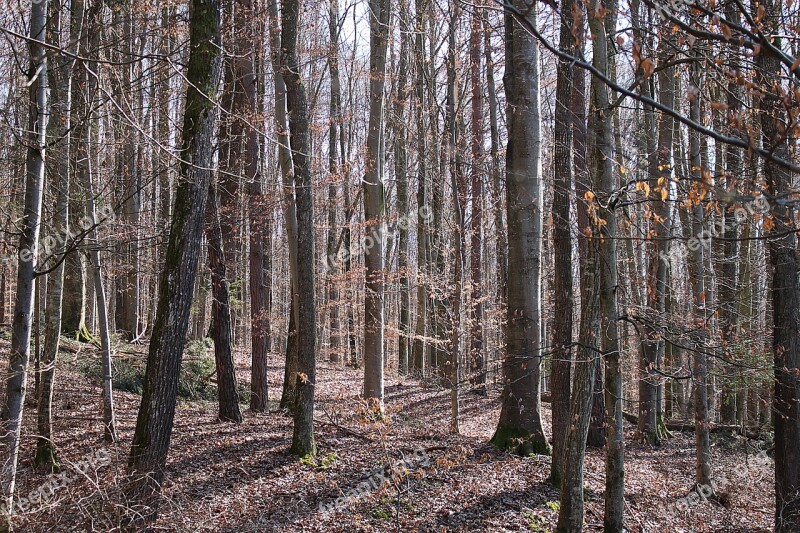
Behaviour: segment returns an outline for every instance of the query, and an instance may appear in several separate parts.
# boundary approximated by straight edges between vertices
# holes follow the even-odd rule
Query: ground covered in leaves
[[[359,370],[320,363],[318,370],[316,433],[319,453],[316,459],[299,460],[288,453],[292,430],[291,419],[274,409],[270,414],[252,414],[243,406],[245,421],[240,425],[216,422],[213,401],[179,401],[159,516],[152,531],[345,531],[553,531],[558,513],[558,491],[548,483],[549,457],[516,457],[494,449],[488,442],[499,414],[499,392],[483,396],[464,394],[461,406],[461,435],[449,435],[449,394],[435,385],[389,374],[386,381],[386,419],[378,421],[358,399],[362,376]],[[714,436],[713,464],[721,495],[720,501],[698,501],[683,509],[676,505],[691,490],[694,473],[693,434],[678,434],[659,449],[636,443],[633,428],[626,427],[626,524],[629,531],[771,531],[774,503],[772,464],[756,458],[756,443]],[[54,403],[56,436],[62,468],[73,474],[53,490],[48,502],[30,506],[21,519],[21,531],[116,531],[126,507],[120,494],[140,397],[123,391],[116,396],[120,442],[109,446],[102,442],[100,384],[83,368],[92,351],[72,345],[60,362]],[[588,452],[586,476],[586,531],[602,531],[604,470],[603,449]],[[47,484],[47,476],[33,471],[35,404],[27,406],[19,479],[19,494],[24,495]],[[278,402],[283,370],[275,353],[270,375],[271,397]],[[246,354],[237,354],[239,380],[250,379]],[[101,448],[109,452],[111,464],[88,461]],[[82,475],[73,466],[87,460],[91,467]],[[544,418],[549,432],[549,405],[545,404]]]

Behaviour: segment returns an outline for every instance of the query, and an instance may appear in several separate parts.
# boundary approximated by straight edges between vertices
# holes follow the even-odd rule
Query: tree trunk
[[[771,214],[772,226],[768,243],[770,261],[774,270],[772,283],[773,343],[775,387],[773,404],[775,433],[775,532],[800,531],[800,417],[800,319],[800,287],[798,283],[797,237],[794,228],[794,211],[784,204],[773,203]],[[761,97],[758,107],[762,132],[763,148],[786,160],[789,155],[784,129],[787,111],[782,101],[779,79],[782,70],[778,57],[767,52],[755,57],[760,86],[768,88]],[[793,177],[783,168],[768,159],[763,165],[769,194],[777,198],[791,190]],[[772,36],[772,45],[781,51],[782,45],[777,33],[781,3],[768,0],[762,4],[767,12],[763,21],[765,34]]]
[[[617,188],[616,179],[613,169],[613,135],[611,122],[613,115],[608,88],[593,76],[591,82],[591,111],[594,115],[590,123],[589,164],[597,199],[596,204],[589,206],[590,225],[599,226],[602,237],[599,249],[600,275],[600,344],[606,362],[605,373],[605,397],[607,438],[606,449],[606,479],[604,528],[609,531],[622,531],[624,512],[624,453],[622,372],[620,356],[616,294],[617,287],[616,226],[616,204],[612,196]],[[588,10],[588,21],[593,43],[605,43],[605,46],[592,46],[592,61],[595,68],[608,77],[612,71],[611,35],[616,27],[616,1],[597,0]]]
[[[572,357],[573,310],[574,306],[573,289],[571,225],[570,220],[570,199],[573,178],[572,157],[572,127],[573,67],[566,60],[559,60],[557,68],[556,101],[553,150],[554,188],[552,208],[553,230],[554,270],[556,274],[553,281],[553,312],[555,317],[552,338],[553,348],[551,373],[553,458],[551,463],[550,480],[556,485],[560,485],[564,464],[564,444],[569,424],[571,367]],[[570,13],[561,21],[559,49],[570,55],[575,53],[575,37],[573,33],[573,0],[567,0],[562,7],[563,13]]]
[[[13,512],[13,505],[23,412],[26,394],[34,296],[35,269],[38,253],[45,165],[46,133],[49,114],[48,66],[45,46],[39,42],[45,42],[48,1],[43,0],[31,4],[28,83],[29,92],[28,109],[28,146],[27,150],[24,206],[19,245],[19,257],[8,376],[6,383],[5,402],[0,413],[4,433],[2,441],[5,449],[2,469],[2,501],[9,513]],[[4,514],[0,519],[0,529],[10,529],[10,517]]]
[[[399,233],[398,252],[399,294],[398,370],[402,374],[407,374],[410,366],[409,360],[411,349],[411,302],[408,253],[409,242],[408,219],[409,214],[407,141],[405,120],[408,95],[408,66],[410,30],[408,22],[408,3],[404,0],[398,13],[401,29],[401,40],[394,110],[395,141],[394,145],[395,177],[397,184],[397,205]]]
[[[277,0],[268,0],[270,53],[273,70],[273,81],[275,93],[275,116],[278,145],[278,158],[283,188],[283,208],[288,244],[290,280],[290,317],[288,324],[286,351],[286,361],[282,393],[280,404],[280,409],[291,409],[294,403],[293,399],[296,381],[293,377],[297,371],[297,337],[296,326],[298,319],[298,281],[297,240],[298,226],[295,195],[294,171],[289,136],[289,125],[287,107],[287,89],[281,62],[281,31]]]
[[[216,368],[219,410],[218,420],[241,423],[242,417],[239,406],[239,399],[237,391],[233,356],[231,314],[230,310],[230,299],[219,212],[217,205],[217,197],[216,186],[212,183],[209,188],[205,209],[205,232],[208,244],[208,261],[211,274],[212,296],[211,334],[214,344],[215,364]]]
[[[542,356],[541,335],[541,270],[542,208],[541,143],[539,97],[538,46],[536,41],[512,14],[506,12],[506,68],[504,80],[508,102],[509,139],[506,156],[506,183],[508,230],[508,294],[506,352],[503,359],[504,386],[500,419],[491,442],[502,449],[514,449],[523,456],[533,452],[547,454],[551,451],[541,423],[540,370]],[[520,0],[515,0],[514,7],[527,14],[525,21],[534,27],[536,23],[536,11]]]
[[[383,170],[384,162],[380,147],[383,127],[384,93],[391,4],[389,0],[370,0],[370,99],[364,183],[363,188],[365,224],[365,312],[364,335],[364,398],[378,402],[376,408],[382,409],[384,381],[383,370],[383,332],[384,322],[383,307],[384,277],[383,266],[384,224],[382,217],[384,210]],[[367,246],[371,241],[372,247]]]
[[[654,250],[650,260],[647,295],[648,319],[643,329],[639,366],[639,407],[638,430],[642,439],[649,444],[658,445],[662,442],[658,427],[660,412],[658,399],[662,378],[657,372],[663,365],[665,346],[663,326],[668,288],[669,261],[665,260],[669,255],[672,211],[669,197],[672,175],[673,119],[665,114],[659,116],[657,151],[648,157],[649,195],[655,215],[653,221],[655,240]],[[674,67],[666,67],[658,71],[659,102],[672,109],[675,101],[675,76]],[[668,62],[673,45],[671,39],[662,35],[657,53],[662,63]],[[655,124],[645,120],[647,132]],[[644,112],[650,116],[654,112],[649,109]]]
[[[688,245],[690,252],[689,261],[693,301],[694,333],[694,349],[692,370],[694,389],[695,439],[696,451],[696,481],[698,485],[711,486],[710,428],[708,386],[708,366],[706,354],[706,334],[709,318],[706,307],[707,292],[706,277],[705,246],[704,242],[698,243],[698,236],[702,235],[705,228],[704,218],[705,210],[701,201],[704,195],[706,168],[704,167],[699,132],[689,129],[689,162],[692,169],[691,174],[694,184],[688,198],[693,199],[691,205],[691,238]],[[688,97],[691,119],[699,122],[701,118],[700,109],[700,82],[699,66],[695,63],[691,68],[690,92]]]
[[[147,518],[154,518],[157,511],[157,496],[163,479],[175,410],[178,380],[202,239],[205,202],[210,182],[213,153],[212,139],[217,115],[214,101],[221,72],[219,23],[220,15],[220,0],[192,0],[190,22],[190,53],[187,78],[189,82],[185,104],[181,152],[184,156],[181,163],[166,260],[160,281],[158,309],[149,350],[142,397],[129,462],[132,479],[127,491],[134,501],[150,507],[150,511],[142,514]]]
[[[51,93],[51,115],[49,125],[50,137],[63,141],[54,145],[54,161],[49,170],[53,178],[56,195],[56,208],[53,215],[52,226],[61,244],[55,252],[54,261],[61,261],[69,245],[66,237],[69,233],[69,207],[71,171],[71,139],[72,73],[75,62],[70,58],[60,58],[49,70]],[[58,464],[52,430],[52,406],[55,371],[61,332],[65,264],[63,260],[48,276],[47,299],[45,310],[46,321],[44,346],[41,361],[41,376],[37,402],[37,443],[34,466],[47,471],[58,469]],[[68,12],[57,2],[49,5],[51,10],[48,41],[61,46],[68,37],[70,44],[67,49],[75,52],[80,39],[80,24],[73,18],[69,25],[69,35],[65,35],[67,26],[64,16]],[[83,11],[81,3],[73,2],[73,17],[83,17]]]
[[[300,77],[300,63],[297,51],[299,16],[299,0],[282,0],[281,55],[281,71],[286,84],[286,97],[293,165],[295,170],[297,214],[297,285],[298,289],[297,336],[297,371],[290,378],[295,384],[293,408],[294,424],[291,452],[300,457],[317,454],[313,426],[314,392],[316,381],[315,343],[316,337],[314,254],[313,200],[310,161],[310,137],[305,90]]]
[[[416,317],[414,338],[412,346],[411,367],[415,374],[422,376],[426,373],[426,348],[425,344],[426,328],[426,321],[428,314],[428,299],[427,280],[424,272],[428,269],[429,229],[422,210],[429,209],[427,158],[427,126],[425,120],[425,82],[426,64],[424,55],[425,43],[425,16],[426,0],[416,0],[415,7],[416,11],[414,57],[417,74],[415,85],[416,106],[417,166],[417,236]]]

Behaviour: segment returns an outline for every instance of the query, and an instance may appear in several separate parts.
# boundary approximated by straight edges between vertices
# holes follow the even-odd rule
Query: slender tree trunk
[[[219,410],[218,420],[239,423],[243,421],[239,406],[239,398],[237,392],[233,354],[231,316],[230,309],[230,299],[219,214],[217,203],[216,186],[212,183],[209,188],[205,209],[205,232],[208,244],[208,261],[211,274],[212,296],[212,317],[211,336],[213,340],[216,367]]]
[[[295,171],[297,214],[297,285],[298,289],[297,318],[297,371],[290,377],[295,387],[293,406],[294,424],[291,452],[300,457],[316,454],[313,424],[314,394],[316,383],[316,371],[315,350],[316,335],[314,258],[313,200],[310,161],[310,136],[305,89],[300,77],[300,63],[297,50],[299,19],[299,0],[282,0],[281,54],[280,59],[282,74],[286,84],[286,101],[289,120],[291,155]]]
[[[19,245],[19,257],[9,365],[5,399],[0,415],[2,421],[4,457],[0,479],[2,486],[2,501],[9,513],[13,512],[13,505],[23,412],[26,394],[34,296],[35,270],[38,253],[45,166],[46,133],[49,114],[48,66],[45,46],[38,43],[45,42],[48,0],[31,3],[28,84],[29,91],[28,110],[28,147],[27,151],[24,206]],[[0,516],[0,530],[10,529],[10,515]]]
[[[705,247],[702,243],[698,244],[696,237],[689,242],[690,258],[690,270],[693,301],[694,333],[694,349],[692,370],[694,385],[695,440],[696,448],[696,482],[700,485],[711,485],[710,428],[708,388],[708,365],[705,353],[706,348],[706,333],[709,318],[706,307],[707,292],[706,277]],[[705,228],[705,210],[701,200],[703,196],[705,169],[701,152],[700,133],[689,129],[689,161],[692,169],[693,187],[694,194],[690,193],[689,197],[694,199],[691,205],[691,226],[692,236],[702,235]],[[700,80],[699,67],[696,62],[691,68],[690,92],[688,97],[691,119],[697,121],[701,120],[700,107]]]
[[[411,365],[414,373],[423,376],[426,371],[426,348],[425,344],[426,328],[426,321],[428,314],[428,301],[427,280],[424,274],[428,267],[429,229],[423,211],[430,208],[428,196],[427,133],[425,106],[425,80],[426,66],[424,54],[425,44],[425,0],[416,0],[415,7],[416,11],[414,57],[416,72],[415,92],[416,100],[417,172],[417,237],[416,314],[415,331],[412,349]]]
[[[553,164],[554,170],[554,188],[552,208],[554,261],[553,302],[554,317],[552,367],[551,371],[553,455],[550,476],[551,482],[559,486],[564,465],[564,444],[569,424],[571,367],[572,357],[573,310],[574,306],[573,289],[571,225],[570,220],[570,198],[573,179],[572,156],[572,127],[573,67],[566,60],[560,60],[557,67],[557,74]],[[575,54],[575,40],[572,16],[574,1],[568,0],[562,6],[563,13],[569,13],[561,22],[559,48],[571,56]]]
[[[483,227],[483,186],[486,174],[486,163],[484,153],[484,90],[481,77],[482,51],[482,32],[481,10],[473,9],[471,22],[470,45],[470,75],[472,106],[471,112],[472,138],[471,150],[472,160],[470,205],[471,211],[470,276],[471,280],[470,297],[470,329],[471,333],[470,364],[471,380],[474,390],[482,394],[486,393],[486,380],[483,331],[484,325],[484,306],[482,292],[483,275],[482,271]]]
[[[405,119],[408,96],[408,60],[410,53],[410,39],[407,2],[403,0],[398,13],[401,29],[401,40],[394,110],[395,141],[394,145],[395,177],[397,184],[397,203],[399,234],[398,250],[399,300],[398,370],[402,374],[407,374],[411,365],[409,361],[411,352],[411,301],[408,254],[409,242],[408,220],[409,212],[407,140]]]
[[[584,520],[584,488],[583,479],[585,452],[589,427],[591,419],[591,406],[593,402],[594,374],[597,368],[594,360],[599,359],[600,347],[596,333],[600,327],[600,270],[601,253],[600,249],[601,235],[598,227],[594,226],[591,232],[591,239],[587,247],[586,265],[582,272],[582,296],[580,342],[577,350],[574,375],[568,413],[564,415],[568,422],[561,459],[560,500],[559,516],[556,531],[570,533],[582,531]]]
[[[235,72],[241,83],[241,99],[235,101],[237,111],[235,115],[236,121],[241,121],[243,168],[247,186],[249,226],[249,268],[251,339],[251,390],[250,409],[254,412],[266,412],[268,408],[268,356],[270,340],[269,292],[265,284],[265,279],[270,277],[270,249],[265,253],[265,240],[271,238],[271,217],[265,204],[259,167],[260,159],[260,149],[257,129],[249,124],[257,115],[257,104],[255,68],[254,64],[257,51],[251,41],[240,33],[237,37],[237,52],[235,62]],[[247,29],[255,33],[257,26],[252,0],[238,0],[239,20],[244,22]],[[239,113],[244,114],[249,120],[242,121]]]
[[[773,344],[775,389],[773,402],[775,434],[775,532],[800,531],[800,415],[800,325],[800,287],[798,283],[797,236],[796,238],[793,210],[783,204],[771,205],[771,238],[768,242],[769,256],[774,271],[772,282]],[[760,86],[767,88],[759,101],[759,114],[764,149],[784,159],[789,156],[785,130],[787,110],[781,100],[782,89],[779,81],[782,70],[779,60],[774,54],[762,53],[755,58]],[[784,169],[768,159],[764,164],[767,187],[772,197],[780,197],[792,189],[793,177]],[[782,50],[780,37],[776,36],[782,3],[768,0],[763,3],[766,13],[762,22],[767,35],[773,36],[772,45]]]
[[[60,244],[53,259],[60,262],[69,245],[67,238],[69,234],[69,201],[71,185],[70,151],[71,142],[72,72],[75,60],[68,58],[61,58],[49,69],[51,93],[51,116],[49,124],[50,138],[62,139],[52,147],[55,153],[50,168],[56,193],[56,208],[53,215],[52,226]],[[40,385],[38,390],[37,409],[37,444],[34,465],[41,469],[52,470],[59,469],[52,429],[52,406],[55,372],[61,332],[65,265],[63,261],[48,276],[47,299],[45,309],[46,322],[44,348],[42,352]],[[80,39],[81,21],[73,19],[69,25],[69,34],[65,35],[67,26],[65,18],[66,10],[57,2],[50,5],[50,27],[48,31],[48,41],[61,46],[67,37],[70,43],[67,49],[75,52]],[[74,1],[74,8],[80,8],[73,14],[82,16],[82,6]]]
[[[370,101],[363,196],[364,205],[366,241],[374,245],[370,248],[365,244],[365,312],[364,335],[364,398],[377,400],[377,407],[382,409],[384,381],[383,372],[383,337],[384,317],[383,313],[384,281],[383,264],[384,224],[382,217],[384,210],[383,169],[384,163],[380,147],[383,125],[385,80],[391,4],[389,0],[370,0]]]
[[[294,170],[290,145],[287,103],[287,89],[280,57],[282,40],[277,0],[268,0],[270,52],[273,70],[273,81],[275,93],[275,116],[278,145],[278,159],[281,172],[283,189],[283,208],[288,245],[290,280],[290,317],[288,324],[286,351],[286,361],[282,393],[280,404],[280,409],[292,409],[296,381],[293,377],[297,371],[298,359],[296,325],[298,321],[298,279],[297,242],[298,226],[295,195]]]
[[[606,478],[604,527],[608,531],[622,531],[624,512],[624,453],[622,372],[620,356],[616,294],[617,287],[616,226],[615,202],[611,198],[617,188],[613,165],[613,137],[612,126],[613,110],[610,103],[609,91],[603,83],[593,77],[591,83],[591,111],[594,115],[589,134],[589,155],[590,175],[593,175],[597,201],[589,207],[590,225],[601,225],[600,261],[600,340],[605,362],[605,397],[607,438],[606,449]],[[608,77],[612,71],[610,50],[611,46],[610,35],[616,27],[616,1],[597,0],[588,10],[588,21],[593,43],[605,43],[605,46],[592,46],[592,61],[595,68]]]
[[[660,411],[658,407],[658,396],[662,377],[657,373],[663,365],[665,347],[664,332],[662,326],[666,309],[666,300],[668,289],[669,262],[664,259],[669,257],[672,212],[671,211],[670,192],[672,171],[673,119],[663,113],[658,123],[658,137],[657,152],[648,157],[648,167],[650,198],[655,216],[653,220],[655,239],[654,253],[651,257],[648,281],[647,304],[650,314],[645,324],[641,346],[640,366],[638,431],[645,442],[657,445],[661,442],[658,426]],[[670,108],[674,107],[675,98],[674,67],[660,69],[658,74],[659,102]],[[658,54],[662,62],[667,62],[673,46],[670,38],[662,35],[659,46]],[[644,113],[651,114],[652,110],[648,109]]]

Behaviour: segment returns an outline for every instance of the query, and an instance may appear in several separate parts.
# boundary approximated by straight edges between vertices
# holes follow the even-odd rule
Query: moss
[[[38,438],[36,452],[34,459],[34,466],[39,472],[49,473],[58,472],[60,467],[54,445],[49,439],[43,438]]]
[[[499,425],[491,441],[497,448],[509,451],[518,455],[524,456],[537,455],[552,455],[552,449],[543,434],[534,434],[524,428]]]
[[[657,422],[657,429],[656,431],[659,441],[669,438],[673,437],[673,433],[667,428],[663,415],[659,414]]]
[[[95,344],[96,346],[100,346],[100,340],[96,336],[92,335],[85,323],[80,326],[80,327],[75,333],[75,340],[79,341],[79,342]]]

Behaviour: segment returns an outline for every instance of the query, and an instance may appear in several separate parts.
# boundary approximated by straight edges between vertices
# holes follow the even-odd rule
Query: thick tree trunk
[[[506,13],[506,68],[504,79],[508,103],[509,138],[506,157],[506,184],[509,252],[508,257],[508,295],[506,352],[503,360],[504,386],[500,419],[492,441],[499,448],[514,449],[525,456],[532,452],[550,454],[551,450],[543,430],[541,418],[540,371],[542,357],[541,334],[541,292],[542,186],[538,46],[536,40],[511,13]],[[526,23],[536,26],[536,11],[520,0],[515,0],[515,7],[526,14]]]
[[[220,0],[192,0],[190,22],[190,53],[187,77],[189,82],[185,104],[181,152],[183,154],[166,259],[160,282],[158,309],[149,350],[142,397],[129,462],[132,479],[127,491],[133,500],[151,508],[142,516],[153,517],[157,511],[157,497],[163,479],[175,410],[178,380],[202,239],[205,204],[211,177],[213,154],[212,137],[217,116],[215,98],[221,70],[219,25],[220,13]]]
[[[24,406],[26,393],[34,297],[35,269],[37,265],[45,167],[46,132],[49,113],[48,65],[45,47],[38,42],[45,42],[48,0],[31,3],[30,26],[30,61],[28,73],[29,98],[28,103],[28,145],[26,162],[25,195],[19,245],[19,256],[11,344],[5,402],[0,413],[2,423],[4,456],[0,478],[2,489],[2,505],[12,513]],[[10,515],[0,516],[0,530],[10,529]]]

